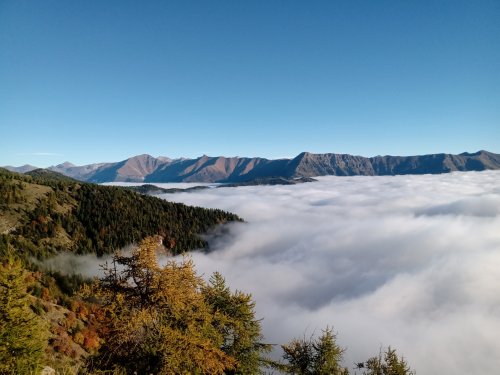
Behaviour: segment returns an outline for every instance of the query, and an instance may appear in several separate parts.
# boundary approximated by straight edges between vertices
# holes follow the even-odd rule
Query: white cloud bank
[[[217,269],[225,276],[230,286],[253,294],[263,325],[267,343],[283,343],[292,338],[319,331],[329,324],[338,332],[339,343],[348,349],[345,358],[347,367],[376,354],[381,346],[391,345],[406,357],[418,374],[495,374],[500,367],[500,200],[500,172],[458,173],[439,175],[380,177],[323,177],[317,182],[291,186],[248,187],[214,189],[163,196],[168,199],[199,206],[220,208],[240,214],[248,223],[232,225],[228,236],[211,243],[212,252],[206,255],[199,253],[193,255],[198,271],[208,276]]]

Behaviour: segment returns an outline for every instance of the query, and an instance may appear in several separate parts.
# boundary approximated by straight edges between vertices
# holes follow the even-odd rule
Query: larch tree
[[[203,374],[222,374],[235,368],[236,359],[222,350],[224,339],[222,334],[216,325],[216,319],[202,292],[205,285],[202,279],[195,273],[192,261],[186,259],[181,262],[170,260],[163,266],[159,265],[156,256],[158,245],[158,238],[146,238],[132,253],[131,257],[115,256],[113,265],[105,267],[106,276],[84,292],[84,295],[92,296],[101,303],[106,312],[107,319],[104,323],[106,329],[102,334],[105,340],[99,354],[89,360],[89,370],[121,370],[127,373],[162,374],[184,373]]]
[[[362,374],[367,375],[414,375],[415,373],[409,366],[404,358],[398,356],[395,349],[388,347],[384,353],[380,352],[378,356],[375,356],[367,360],[362,366],[367,370]]]
[[[323,332],[323,334],[314,342],[312,344],[314,351],[314,358],[313,363],[314,373],[319,375],[336,374],[345,374],[346,370],[340,365],[345,349],[341,348],[336,342],[336,336],[331,329],[327,327]]]
[[[255,304],[252,300],[251,295],[239,291],[231,292],[224,279],[220,273],[215,272],[210,279],[208,284],[203,290],[204,295],[207,302],[211,308],[215,318],[215,325],[218,331],[222,334],[223,342],[221,349],[227,354],[236,359],[236,364],[234,369],[225,373],[234,374],[256,374],[260,373],[264,360],[264,356],[271,350],[271,346],[262,342],[263,337],[261,331],[261,326],[260,322],[255,316]]]
[[[283,351],[283,361],[276,362],[270,362],[270,366],[285,374],[304,375],[348,375],[348,370],[341,366],[342,357],[345,350],[336,343],[336,336],[331,329],[327,327],[323,332],[321,336],[316,339],[312,337],[309,339],[304,338],[300,339],[294,339],[289,343],[281,346]]]
[[[44,321],[30,309],[30,297],[26,290],[25,272],[20,261],[10,256],[3,259],[0,264],[0,374],[29,374],[37,372],[48,340],[48,330]]]

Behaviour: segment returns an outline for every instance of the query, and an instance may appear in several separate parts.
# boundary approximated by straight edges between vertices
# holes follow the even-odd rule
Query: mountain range
[[[234,183],[272,177],[284,178],[288,179],[329,175],[345,176],[360,175],[374,176],[378,175],[435,174],[457,171],[478,171],[492,169],[500,169],[500,155],[482,150],[474,153],[448,154],[444,153],[412,156],[384,156],[366,157],[335,153],[315,154],[304,152],[291,159],[274,159],[239,157],[212,157],[204,155],[195,159],[155,157],[145,154],[132,157],[123,161],[111,163],[100,163],[81,166],[77,166],[68,162],[47,168],[48,169],[82,181],[99,183],[106,182],[195,182],[211,183],[215,182]],[[20,167],[5,167],[10,170],[23,173],[36,168],[30,165]]]

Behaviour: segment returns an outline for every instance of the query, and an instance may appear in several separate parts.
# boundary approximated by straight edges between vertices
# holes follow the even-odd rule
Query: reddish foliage
[[[54,349],[56,351],[69,356],[73,350],[72,347],[72,340],[64,330],[61,333],[59,329],[56,329],[57,333],[57,336],[51,340],[52,342],[52,346]],[[63,327],[58,327],[61,328]]]
[[[96,330],[90,329],[85,329],[81,332],[83,335],[83,345],[84,349],[88,351],[92,351],[98,349],[100,345],[99,337],[95,331]]]
[[[71,312],[69,312],[66,317],[66,319],[64,323],[65,328],[67,329],[71,329],[76,327],[77,325],[77,321],[75,313]]]
[[[50,301],[51,299],[51,294],[49,290],[50,289],[43,287],[41,293],[41,299],[45,301]]]
[[[71,304],[71,310],[75,313],[77,317],[83,320],[87,320],[88,318],[89,312],[88,308],[84,302],[80,301],[73,301]]]

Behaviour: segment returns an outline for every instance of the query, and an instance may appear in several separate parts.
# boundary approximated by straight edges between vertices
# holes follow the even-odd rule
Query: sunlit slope
[[[4,236],[8,236],[26,255],[42,257],[61,251],[104,254],[138,241],[147,236],[159,234],[165,238],[165,245],[174,253],[205,247],[207,242],[198,235],[206,232],[216,225],[240,219],[235,215],[220,210],[191,207],[143,195],[118,187],[102,186],[79,182],[53,172],[39,171],[30,172],[33,176],[17,174],[1,168],[0,173],[0,233]]]
[[[65,163],[49,168],[82,181],[99,182],[204,182],[209,183],[213,182],[236,183],[266,178],[294,178],[330,175],[344,176],[361,175],[439,174],[457,171],[475,171],[500,169],[500,155],[482,150],[474,153],[448,154],[444,153],[409,156],[382,156],[368,157],[346,154],[327,153],[319,154],[303,152],[291,159],[276,159],[272,160],[258,157],[251,158],[245,157],[203,156],[193,159],[182,158],[173,160],[165,157],[155,158],[149,155],[139,155],[114,163],[101,163],[82,166],[76,166],[70,163]]]

